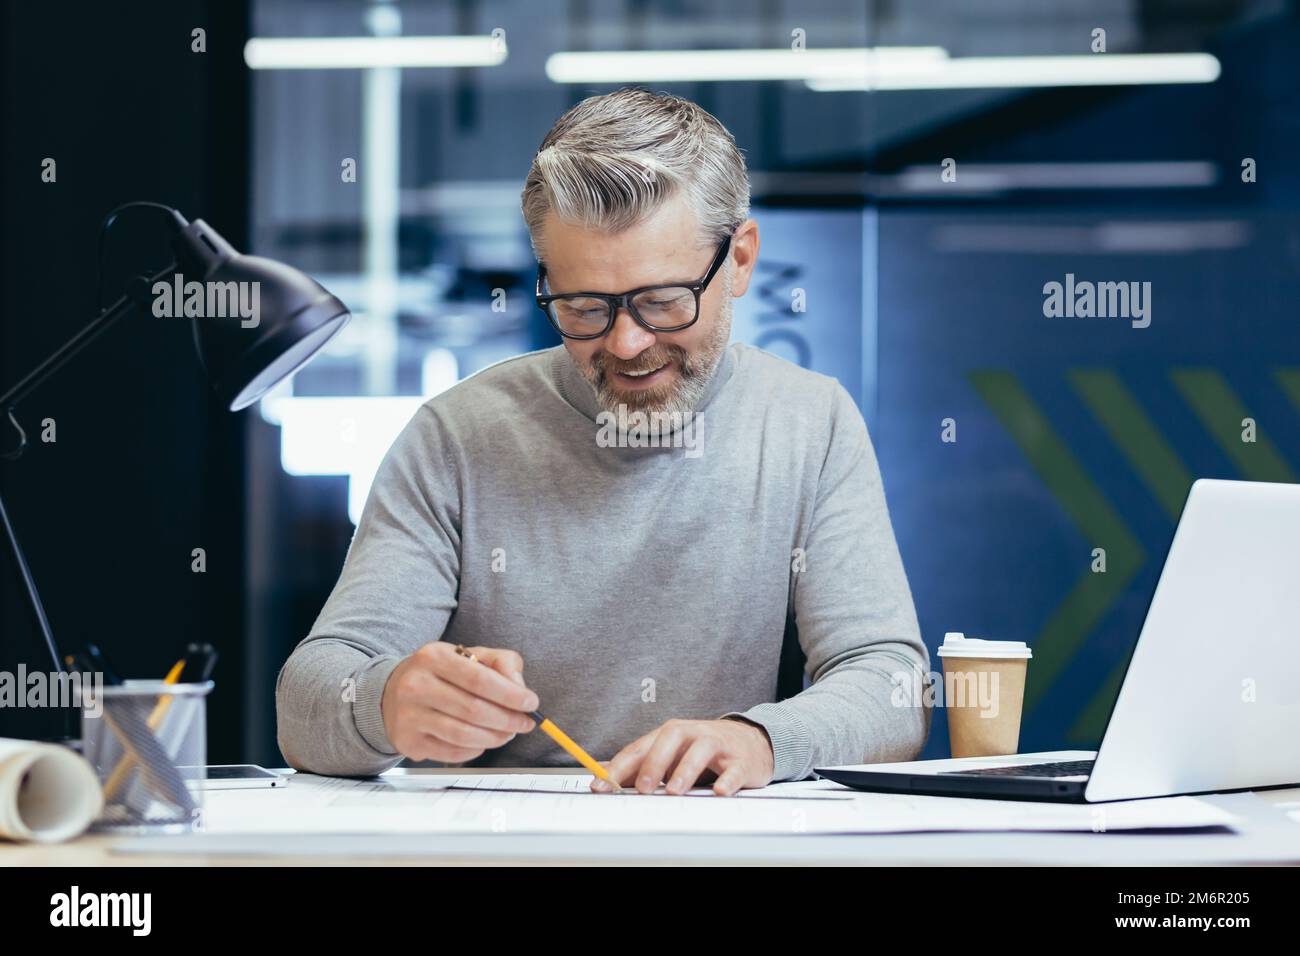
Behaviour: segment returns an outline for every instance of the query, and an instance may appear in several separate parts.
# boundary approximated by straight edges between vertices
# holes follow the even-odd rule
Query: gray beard
[[[692,356],[677,352],[672,356],[678,360],[679,375],[670,394],[663,398],[641,399],[634,393],[623,393],[612,387],[604,369],[585,362],[575,363],[583,377],[593,388],[598,403],[602,409],[616,415],[621,410],[687,415],[697,407],[729,341],[732,323],[733,299],[730,293],[730,275],[725,278],[724,295],[720,313],[707,340]]]

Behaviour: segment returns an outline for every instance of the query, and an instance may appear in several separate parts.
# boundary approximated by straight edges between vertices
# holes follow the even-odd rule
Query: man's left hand
[[[626,746],[606,764],[612,778],[622,787],[633,787],[641,793],[653,793],[665,781],[668,794],[681,794],[694,787],[698,779],[704,784],[713,779],[713,790],[717,795],[730,796],[740,789],[762,787],[770,783],[774,772],[774,756],[768,735],[760,725],[732,719],[699,720],[672,719]],[[609,792],[609,786],[597,778],[591,786],[595,792]]]

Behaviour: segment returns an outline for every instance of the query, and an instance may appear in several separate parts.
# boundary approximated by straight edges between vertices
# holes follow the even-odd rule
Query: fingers
[[[381,705],[389,741],[396,750],[409,758],[458,763],[480,756],[484,750],[505,745],[517,734],[530,732],[537,726],[525,711],[537,709],[537,696],[522,683],[523,660],[516,652],[486,648],[473,649],[479,660],[473,661],[456,653],[454,645],[439,640],[421,648],[396,667],[386,687]]]
[[[606,765],[610,777],[621,787],[628,786],[630,780],[640,765],[642,758],[653,743],[658,731],[654,731],[639,738],[620,750]],[[593,784],[593,789],[604,790],[608,787],[603,781],[596,780]]]
[[[511,710],[504,710],[480,697],[474,697],[448,684],[443,684],[434,706],[408,700],[400,712],[406,747],[425,745],[424,737],[430,737],[456,747],[475,750],[474,757],[486,750],[510,743],[521,730],[515,730],[516,722],[532,727],[532,722]]]
[[[400,710],[398,734],[390,736],[391,743],[403,755],[414,758],[429,747],[431,741],[466,751],[470,756],[453,758],[421,758],[426,759],[468,759],[479,756],[484,750],[502,746],[517,735],[511,731],[493,730],[476,726],[428,706],[408,704]]]
[[[540,704],[536,694],[500,672],[494,666],[487,666],[457,654],[452,646],[444,641],[435,641],[416,651],[440,678],[472,694],[509,709],[526,712],[537,710]]]
[[[522,656],[513,650],[481,647],[476,646],[465,648],[480,660],[521,686],[524,686],[523,672],[524,662]]]
[[[671,767],[675,765],[682,750],[690,742],[684,722],[669,720],[659,730],[652,744],[635,773],[635,786],[639,793],[653,793],[661,783]]]
[[[691,743],[673,770],[666,788],[670,794],[681,794],[692,788],[702,773],[709,769],[720,753],[720,742],[708,736],[699,736]]]
[[[749,774],[743,754],[729,746],[727,735],[710,726],[713,722],[670,720],[654,731],[639,738],[619,752],[607,765],[610,776],[622,787],[633,786],[642,794],[654,793],[665,779],[665,792],[671,795],[683,795],[697,785],[705,786],[712,777],[714,793],[728,797],[744,787]],[[592,790],[604,792],[609,789],[601,780],[592,782]]]
[[[501,746],[513,739],[516,733],[510,731],[492,730],[473,724],[439,711],[430,711],[421,717],[416,727],[423,733],[455,746],[470,749],[476,748],[480,751]]]
[[[655,730],[637,739],[617,753],[606,765],[611,777],[622,787],[633,787],[643,794],[654,793],[662,782],[669,769],[678,764],[678,754],[695,740],[690,733],[686,722],[670,720]],[[692,773],[688,768],[681,774],[688,778],[679,793],[691,787],[704,766]],[[595,780],[591,789],[603,792],[608,789],[603,781]],[[694,759],[698,760],[702,752],[697,753]]]
[[[483,749],[460,747],[426,734],[420,734],[400,752],[413,760],[431,760],[446,763],[462,763],[476,758],[483,753]]]
[[[535,721],[517,711],[504,708],[482,697],[478,697],[435,676],[429,675],[437,686],[438,711],[459,719],[467,724],[490,730],[507,732],[511,734],[531,732],[536,726]]]
[[[730,761],[713,785],[714,793],[721,796],[732,796],[743,787],[745,777],[743,764],[739,761]]]

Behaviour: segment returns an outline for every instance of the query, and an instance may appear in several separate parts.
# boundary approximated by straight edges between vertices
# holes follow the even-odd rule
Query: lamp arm
[[[96,338],[135,308],[147,309],[149,293],[155,282],[166,280],[176,271],[174,262],[148,278],[137,277],[128,284],[128,292],[92,320],[63,345],[33,369],[0,397],[0,408],[19,433],[20,440],[16,448],[3,454],[5,458],[15,459],[20,457],[26,445],[26,436],[13,415],[14,407]]]
[[[13,407],[92,341],[135,308],[147,308],[149,294],[155,282],[165,280],[177,269],[173,263],[147,279],[138,277],[129,283],[127,292],[0,397],[0,407],[19,433],[20,441],[17,447],[4,457],[18,459],[26,445],[26,437],[13,414]],[[27,599],[56,672],[65,672],[65,666],[54,639],[45,610],[22,548],[2,498],[0,498],[0,527],[14,556]]]
[[[49,622],[25,556],[1,497],[0,499],[0,524],[3,528],[7,542],[16,560],[17,566],[24,590],[36,621],[37,625],[57,673],[65,672],[65,666],[53,637]]]

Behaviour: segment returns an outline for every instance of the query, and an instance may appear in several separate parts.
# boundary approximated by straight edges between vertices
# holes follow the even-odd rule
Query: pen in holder
[[[104,809],[94,829],[135,829],[185,831],[200,827],[203,792],[201,786],[206,757],[206,696],[213,687],[213,682],[169,684],[156,679],[103,687],[97,698],[82,701],[83,754],[95,769],[103,791]]]

